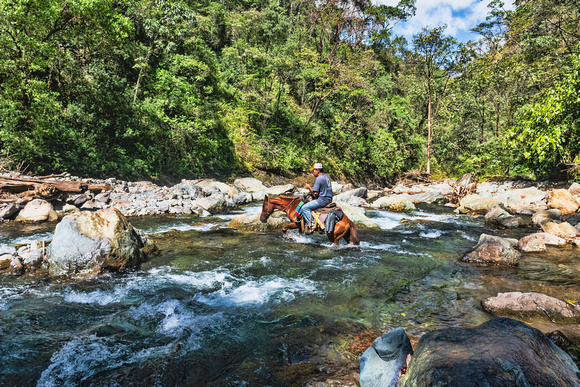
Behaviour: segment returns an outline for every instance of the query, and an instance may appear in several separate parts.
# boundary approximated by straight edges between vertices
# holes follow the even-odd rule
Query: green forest
[[[258,171],[286,176],[304,173],[314,161],[320,161],[335,178],[384,182],[412,169],[430,173],[435,177],[455,177],[470,171],[480,177],[517,176],[535,179],[557,176],[572,178],[580,176],[580,0],[518,0],[511,11],[499,0],[491,1],[486,21],[473,28],[479,39],[463,44],[446,34],[446,26],[428,26],[408,40],[393,33],[393,26],[411,18],[416,12],[415,0],[401,0],[397,6],[375,5],[370,1],[324,0],[0,0],[0,166],[5,169],[24,168],[36,174],[66,171],[84,176],[134,178],[230,176]]]

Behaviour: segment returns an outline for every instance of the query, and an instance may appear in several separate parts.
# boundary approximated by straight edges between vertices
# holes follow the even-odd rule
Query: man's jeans
[[[313,201],[307,203],[302,206],[302,214],[304,218],[306,226],[313,226],[313,224],[311,224],[311,211],[321,207],[323,207],[323,206],[319,204],[317,200],[311,200]]]

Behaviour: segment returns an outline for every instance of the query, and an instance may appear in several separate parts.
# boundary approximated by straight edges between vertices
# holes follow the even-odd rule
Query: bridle
[[[300,197],[295,197],[280,211],[285,212],[292,204],[296,199],[300,199]],[[267,201],[268,205],[267,214],[270,215],[271,215],[270,208],[270,199],[269,197]],[[272,213],[275,208],[276,210],[275,206],[272,210]]]

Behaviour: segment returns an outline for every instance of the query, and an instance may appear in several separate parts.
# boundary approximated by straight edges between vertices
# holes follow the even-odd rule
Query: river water
[[[580,300],[580,255],[575,248],[552,249],[543,254],[525,255],[515,269],[475,267],[457,260],[475,244],[481,233],[518,237],[536,230],[524,229],[509,232],[485,228],[483,219],[453,215],[449,208],[432,206],[407,214],[378,211],[366,211],[382,230],[359,230],[361,247],[332,248],[325,236],[298,236],[296,242],[278,233],[246,234],[225,228],[232,215],[202,219],[191,217],[154,217],[130,219],[132,224],[150,234],[163,252],[133,272],[67,280],[54,280],[0,275],[0,385],[74,386],[78,385],[109,386],[146,385],[173,386],[229,386],[300,385],[319,380],[335,380],[338,385],[356,384],[359,354],[348,345],[368,329],[378,335],[402,325],[414,341],[426,332],[445,327],[478,325],[492,317],[480,309],[481,299],[506,291],[537,291],[568,300]],[[11,244],[51,239],[54,225],[27,225],[5,224],[0,235],[0,243]],[[558,328],[580,338],[575,326],[560,327],[540,322],[529,322],[546,332]],[[260,212],[259,205],[244,208],[246,214]]]

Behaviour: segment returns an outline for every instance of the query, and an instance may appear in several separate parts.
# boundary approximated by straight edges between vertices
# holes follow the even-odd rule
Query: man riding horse
[[[302,213],[307,227],[304,234],[311,235],[314,231],[312,220],[311,211],[325,206],[332,202],[333,196],[331,181],[328,175],[323,172],[323,165],[320,163],[315,163],[311,169],[311,170],[315,178],[314,188],[307,184],[303,188],[309,189],[314,199],[302,206]]]

